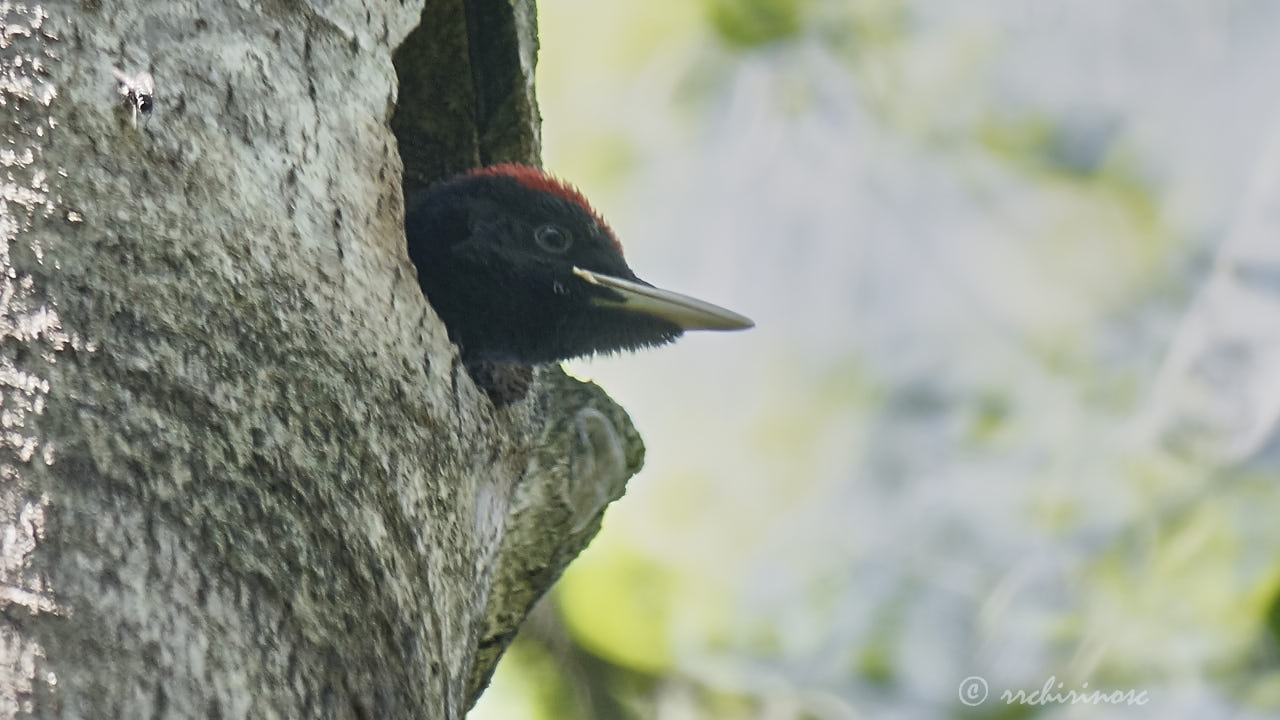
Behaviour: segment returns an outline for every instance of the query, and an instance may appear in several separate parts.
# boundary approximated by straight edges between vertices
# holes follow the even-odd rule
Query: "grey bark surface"
[[[595,532],[604,508],[642,463],[643,447],[625,414],[597,388],[543,367],[527,400],[497,410],[472,383],[419,290],[404,248],[401,182],[421,183],[483,160],[536,160],[532,4],[500,0],[411,2],[308,1],[0,4],[0,113],[6,124],[0,204],[0,429],[0,717],[460,718],[477,695],[527,609]],[[155,76],[155,113],[134,125],[116,89],[113,69]]]

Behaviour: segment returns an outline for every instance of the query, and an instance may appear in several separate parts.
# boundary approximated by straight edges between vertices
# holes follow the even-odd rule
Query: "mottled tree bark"
[[[528,609],[596,530],[601,512],[640,465],[644,450],[625,414],[598,389],[542,368],[527,400],[497,410],[466,375],[442,327],[421,295],[404,249],[401,183],[416,184],[488,159],[537,160],[532,4],[523,0],[399,2],[84,2],[0,6],[0,114],[4,119],[0,316],[0,608],[0,717],[460,718]],[[115,71],[154,75],[154,113],[134,119],[117,90]]]

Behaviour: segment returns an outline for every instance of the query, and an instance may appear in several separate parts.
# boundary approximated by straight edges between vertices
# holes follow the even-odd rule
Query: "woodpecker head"
[[[640,279],[628,268],[613,232],[576,189],[533,167],[504,164],[479,169],[420,191],[407,199],[406,234],[410,257],[417,267],[421,287],[467,360],[530,364],[551,362],[594,353],[636,349],[670,342],[689,329],[731,330],[752,327],[752,321],[740,315],[693,298],[656,288]]]

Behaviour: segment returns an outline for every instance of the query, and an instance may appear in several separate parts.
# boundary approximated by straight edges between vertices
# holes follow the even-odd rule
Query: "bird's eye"
[[[534,235],[535,240],[542,249],[554,253],[564,253],[572,244],[572,238],[568,232],[553,225],[543,225],[536,229]]]

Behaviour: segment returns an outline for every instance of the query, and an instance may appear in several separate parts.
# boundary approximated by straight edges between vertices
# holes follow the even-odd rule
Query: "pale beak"
[[[754,322],[745,316],[695,298],[635,282],[574,267],[573,274],[589,283],[610,289],[622,296],[621,300],[598,298],[593,299],[596,304],[626,311],[650,315],[670,322],[685,330],[738,330],[754,327]]]

